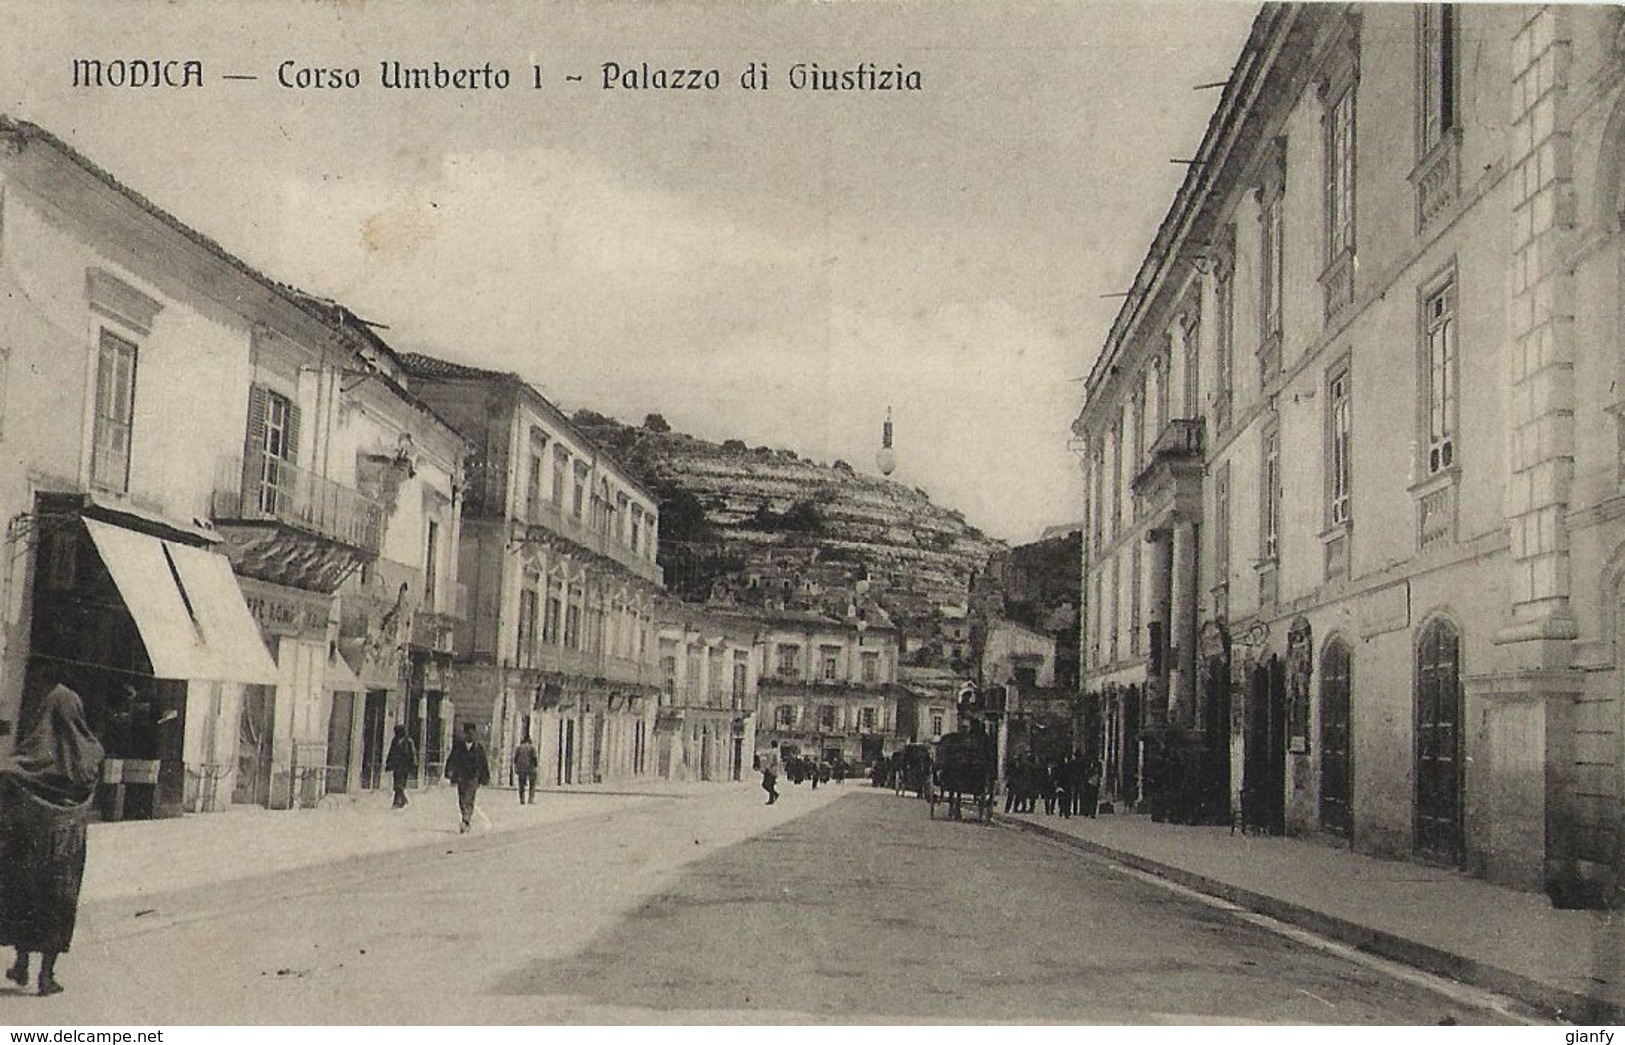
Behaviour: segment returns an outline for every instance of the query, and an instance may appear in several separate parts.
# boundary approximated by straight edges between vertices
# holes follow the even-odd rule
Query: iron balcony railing
[[[384,518],[383,506],[364,494],[306,470],[261,450],[244,458],[236,457],[224,459],[217,480],[213,506],[216,521],[272,521],[283,523],[376,555],[381,548]]]

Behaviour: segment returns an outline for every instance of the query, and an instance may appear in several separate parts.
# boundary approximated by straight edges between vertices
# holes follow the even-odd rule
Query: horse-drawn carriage
[[[945,802],[947,819],[963,819],[964,804],[967,799],[974,803],[979,820],[990,820],[997,777],[996,752],[992,739],[982,732],[956,732],[944,736],[938,743],[934,784],[930,794],[930,815],[934,819],[938,802]]]

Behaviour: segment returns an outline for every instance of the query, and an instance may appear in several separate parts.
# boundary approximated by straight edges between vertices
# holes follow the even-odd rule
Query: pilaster
[[[1512,538],[1509,580],[1511,619],[1495,640],[1499,643],[1538,643],[1520,660],[1530,666],[1555,664],[1563,654],[1548,645],[1572,639],[1576,633],[1569,599],[1572,587],[1567,515],[1574,460],[1574,279],[1562,263],[1563,244],[1572,231],[1574,203],[1572,144],[1569,131],[1558,124],[1571,59],[1570,14],[1558,4],[1532,8],[1514,35],[1512,136],[1509,159],[1513,196],[1511,273],[1508,324],[1508,471],[1504,510]]]

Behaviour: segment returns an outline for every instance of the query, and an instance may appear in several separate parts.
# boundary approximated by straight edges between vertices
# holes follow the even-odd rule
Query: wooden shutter
[[[263,466],[261,458],[265,447],[265,428],[268,398],[266,387],[253,383],[250,388],[247,423],[243,460],[243,476],[242,495],[245,505],[251,498],[258,499],[258,488],[263,476]]]
[[[290,401],[288,409],[285,460],[290,464],[297,464],[297,452],[299,443],[300,410],[297,404]]]

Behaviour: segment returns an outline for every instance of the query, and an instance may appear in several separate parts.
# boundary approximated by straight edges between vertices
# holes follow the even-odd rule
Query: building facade
[[[655,609],[661,685],[655,729],[655,769],[662,778],[673,780],[737,781],[749,774],[756,746],[757,679],[759,661],[756,650],[757,624],[751,617],[662,598]]]
[[[219,809],[234,801],[286,806],[359,783],[360,723],[351,712],[356,677],[336,654],[335,592],[355,570],[375,561],[387,538],[404,548],[413,535],[395,536],[394,509],[356,489],[363,429],[344,420],[363,406],[348,383],[374,366],[323,307],[254,271],[35,126],[0,121],[0,255],[3,259],[4,403],[14,407],[0,481],[12,552],[7,576],[0,721],[26,721],[38,697],[59,680],[77,688],[110,755],[104,774],[116,817]],[[396,386],[365,408],[437,446],[428,473],[448,492],[462,456],[427,411],[408,402]],[[440,516],[455,541],[456,506],[448,499]],[[217,460],[208,447],[233,447]]]
[[[1180,820],[1240,817],[1263,830],[1326,834],[1362,850],[1456,865],[1495,881],[1549,891],[1558,903],[1594,902],[1616,886],[1621,858],[1621,676],[1615,653],[1622,554],[1620,378],[1622,15],[1610,7],[1270,5],[1263,7],[1192,163],[1091,373],[1075,432],[1087,488],[1080,650],[1112,796]]]
[[[502,779],[511,774],[507,753],[529,734],[540,754],[539,779],[558,785],[594,783],[654,773],[653,735],[660,689],[654,630],[654,603],[664,588],[657,557],[659,512],[655,498],[580,433],[554,405],[519,377],[418,355],[405,355],[408,386],[470,441],[471,457],[462,518],[460,576],[466,579],[470,612],[454,636],[458,717],[482,729]]]
[[[776,746],[783,755],[799,755],[850,764],[873,764],[896,747],[898,646],[897,630],[889,624],[859,619],[855,614],[847,621],[802,611],[763,612],[758,637],[758,753]]]

